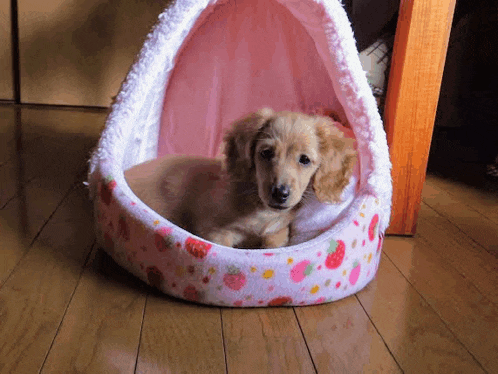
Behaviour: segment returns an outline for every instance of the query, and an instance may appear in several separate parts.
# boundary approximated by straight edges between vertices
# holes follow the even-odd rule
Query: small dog
[[[305,195],[314,193],[319,201],[332,203],[340,202],[342,191],[348,184],[356,159],[354,140],[345,137],[330,118],[290,112],[275,112],[270,109],[263,109],[236,122],[224,138],[224,160],[189,156],[169,156],[136,166],[125,173],[128,183],[137,196],[157,212],[188,231],[210,241],[227,246],[243,248],[274,248],[287,245],[289,241],[289,227]]]

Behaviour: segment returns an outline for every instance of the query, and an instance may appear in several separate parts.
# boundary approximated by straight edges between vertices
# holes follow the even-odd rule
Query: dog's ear
[[[256,136],[261,128],[271,119],[274,114],[273,110],[268,108],[264,108],[234,123],[230,129],[226,134],[224,138],[224,152],[227,171],[232,174],[236,174],[251,168],[253,163],[252,156],[252,147]]]
[[[348,184],[357,160],[357,153],[354,145],[356,140],[345,137],[344,133],[340,130],[330,118],[324,117],[318,117],[315,128],[319,141],[321,162],[319,167],[313,178],[313,188],[318,200],[325,203],[334,203],[341,202],[341,195],[344,189]]]

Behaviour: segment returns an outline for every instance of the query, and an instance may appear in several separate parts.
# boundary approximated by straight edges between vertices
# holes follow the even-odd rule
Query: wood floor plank
[[[39,371],[50,347],[81,274],[82,267],[94,241],[92,217],[87,192],[83,187],[73,191],[55,213],[33,245],[0,290],[0,373],[33,373]]]
[[[41,373],[86,373],[90,374],[99,373],[134,373],[146,296],[145,289],[133,285],[140,282],[132,277],[129,273],[121,269],[106,255],[99,250],[95,250],[93,258],[83,274],[66,313],[59,331]]]
[[[463,231],[493,255],[498,258],[498,224],[494,222],[475,210],[462,203],[444,191],[432,184],[426,184],[423,189],[422,196],[423,201],[433,209],[448,219],[456,226]]]
[[[404,372],[409,373],[485,373],[483,369],[447,327],[431,307],[406,280],[387,257],[383,256],[376,278],[363,290],[357,294],[359,300]],[[388,244],[394,239],[387,237],[384,243]]]
[[[156,373],[160,374],[189,373],[217,374],[225,372],[225,361],[223,349],[223,343],[219,308],[196,305],[156,294],[148,295],[146,305],[136,373],[145,374]]]
[[[0,287],[26,252],[29,245],[50,216],[55,210],[74,183],[84,181],[81,177],[87,166],[87,160],[90,148],[97,141],[100,124],[104,117],[104,113],[95,113],[83,111],[76,111],[4,107],[0,107],[0,113],[5,116],[0,119],[1,128],[0,133],[10,140],[2,153],[7,161],[0,168],[0,225],[1,229],[0,244]],[[20,134],[13,130],[20,127]],[[15,140],[20,135],[20,140]]]
[[[488,372],[498,368],[498,308],[470,282],[456,270],[445,260],[432,250],[432,241],[419,236],[410,241],[403,240],[399,238],[393,238],[384,245],[384,250],[395,265],[431,306],[455,335]]]
[[[59,205],[65,196],[72,187],[70,183],[60,184],[48,178],[34,180],[23,186],[22,191],[18,196],[10,200],[0,212],[0,225],[2,234],[0,236],[0,282],[0,287],[29,247],[35,237]]]
[[[355,296],[331,303],[308,307],[300,307],[295,309],[297,316],[318,373],[398,373],[402,372],[392,356]]]
[[[453,182],[429,176],[423,192],[424,203],[420,211],[417,236],[413,238],[385,238],[385,252],[376,279],[356,296],[330,304],[300,308],[238,309],[207,307],[176,300],[152,291],[98,251],[89,268],[82,268],[94,241],[92,212],[86,189],[81,185],[60,204],[67,192],[81,177],[89,151],[96,142],[106,113],[22,108],[20,117],[13,109],[0,106],[0,373],[132,373],[350,373],[386,372],[427,373],[467,373],[498,372],[498,323],[498,202],[493,194],[482,193]],[[22,138],[16,142],[20,129]]]
[[[87,162],[86,158],[89,152],[89,148],[84,147],[75,154],[66,159],[55,155],[49,155],[29,154],[22,156],[23,160],[18,161],[24,163],[20,171],[16,160],[9,161],[0,167],[0,210],[4,208],[9,201],[18,196],[22,196],[25,190],[30,183],[50,185],[53,190],[67,192],[70,186],[75,183],[78,177],[83,171],[87,169]]]
[[[236,309],[223,308],[222,313],[224,338],[228,373],[280,373],[287,374],[296,373],[303,374],[316,372],[292,308]]]
[[[468,280],[474,284],[477,289],[494,303],[498,306],[498,259],[486,251],[478,244],[463,232],[455,226],[446,218],[442,216],[424,203],[423,203],[420,211],[418,225],[419,229],[417,235],[425,239],[430,245],[430,249],[435,252],[449,263],[463,276]]]
[[[0,166],[0,210],[2,210],[9,202],[11,200],[22,193],[22,190],[27,181],[19,174],[23,174],[19,169],[17,164],[9,161]]]
[[[454,181],[432,175],[428,175],[426,179],[426,184],[428,184],[439,189],[443,190],[454,198],[480,213],[498,225],[498,192],[485,191]]]

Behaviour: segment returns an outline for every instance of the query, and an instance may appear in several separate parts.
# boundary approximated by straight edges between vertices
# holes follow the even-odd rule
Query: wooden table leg
[[[455,4],[455,0],[401,0],[400,9],[394,45],[385,110],[385,125],[393,168],[392,172],[393,182],[393,202],[391,224],[387,234],[408,235],[415,235],[417,218],[420,205],[422,187],[425,179],[429,150],[446,55]]]

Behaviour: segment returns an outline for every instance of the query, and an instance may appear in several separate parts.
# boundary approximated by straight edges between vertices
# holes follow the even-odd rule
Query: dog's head
[[[259,197],[265,205],[278,210],[290,209],[299,203],[307,187],[311,183],[319,202],[340,202],[341,193],[347,185],[356,161],[356,153],[353,139],[346,138],[329,117],[311,116],[298,113],[286,112],[275,112],[270,109],[263,109],[235,123],[225,138],[225,154],[228,173],[237,180],[256,180]]]

